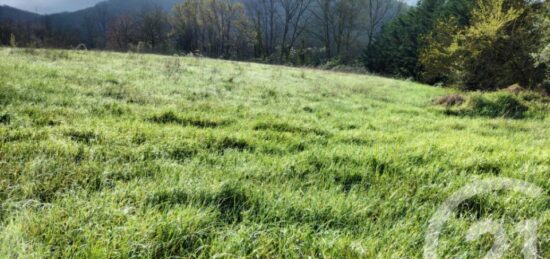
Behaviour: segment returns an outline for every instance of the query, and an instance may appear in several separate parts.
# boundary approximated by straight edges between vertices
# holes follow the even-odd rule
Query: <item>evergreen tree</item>
[[[422,67],[419,61],[419,55],[424,43],[422,38],[431,32],[439,18],[443,17],[452,16],[458,17],[458,23],[463,24],[468,23],[468,14],[473,2],[472,0],[421,0],[417,7],[403,14],[383,28],[382,32],[376,42],[369,47],[365,52],[364,61],[366,67],[371,71],[383,74],[396,75],[404,77],[412,77],[418,80],[421,80]]]

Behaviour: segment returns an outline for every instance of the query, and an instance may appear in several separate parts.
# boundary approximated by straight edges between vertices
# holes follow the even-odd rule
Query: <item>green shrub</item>
[[[524,117],[529,108],[523,104],[515,97],[509,94],[505,94],[499,93],[492,98],[481,95],[475,95],[470,98],[467,103],[467,112],[475,116],[480,116],[494,118],[500,117],[507,118],[519,119]]]
[[[542,101],[544,99],[543,95],[538,92],[532,91],[526,91],[521,93],[519,95],[520,99],[528,102]]]

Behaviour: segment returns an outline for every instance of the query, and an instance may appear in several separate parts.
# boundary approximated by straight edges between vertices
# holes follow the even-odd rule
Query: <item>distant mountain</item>
[[[162,8],[167,11],[171,10],[174,5],[183,2],[183,0],[111,0],[107,1],[101,2],[95,6],[102,6],[106,7],[114,13],[119,14],[128,12],[132,12],[141,11],[145,8],[149,8],[151,7],[158,6]]]
[[[65,12],[47,15],[41,15],[11,7],[6,5],[0,6],[0,21],[10,19],[17,22],[24,22],[36,20],[42,18],[46,18],[53,26],[70,27],[76,28],[81,26],[85,19],[87,19],[101,15],[108,19],[123,14],[130,14],[135,13],[155,7],[160,7],[167,11],[171,10],[174,5],[183,1],[181,0],[108,0],[99,3],[92,7],[72,12]]]
[[[110,0],[101,2],[92,7],[73,12],[64,12],[45,16],[54,26],[69,27],[73,28],[82,26],[82,25],[86,19],[106,19],[108,20],[112,18],[123,14],[130,15],[156,7],[160,7],[167,11],[171,10],[174,5],[183,1],[181,0]]]
[[[26,28],[41,29],[46,30],[47,37],[54,38],[53,42],[55,42],[61,46],[72,46],[79,43],[83,43],[92,48],[105,47],[105,37],[108,25],[113,19],[121,15],[137,16],[142,12],[151,10],[155,8],[159,7],[169,12],[176,4],[184,2],[186,0],[107,0],[98,3],[94,6],[73,12],[65,12],[46,15],[42,15],[25,11],[5,5],[0,7],[0,23],[8,20],[14,23],[29,23],[37,25]],[[34,35],[43,41],[44,33],[38,32]]]
[[[0,7],[0,22],[7,20],[17,21],[15,22],[21,21],[23,22],[30,21],[38,19],[41,15],[34,13],[22,10],[8,6],[4,5],[3,5],[1,6]]]
[[[97,37],[101,37],[105,34],[108,24],[112,19],[122,15],[127,15],[132,16],[137,15],[141,12],[148,11],[154,8],[159,7],[169,12],[175,5],[185,0],[107,0],[96,4],[95,6],[72,12],[65,12],[46,15],[41,15],[8,6],[0,6],[0,22],[8,20],[18,23],[34,23],[43,25],[58,36],[64,34],[75,41],[79,41],[93,47]]]

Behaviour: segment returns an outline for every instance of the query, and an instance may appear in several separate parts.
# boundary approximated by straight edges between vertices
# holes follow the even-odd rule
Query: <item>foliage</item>
[[[542,31],[534,27],[534,21],[537,7],[527,3],[510,5],[509,1],[501,0],[480,0],[470,14],[470,24],[460,27],[455,23],[456,18],[441,20],[431,33],[425,39],[425,46],[421,53],[419,61],[424,67],[423,80],[432,84],[439,80],[460,86],[466,89],[482,89],[486,90],[504,88],[515,83],[532,88],[538,87],[542,78],[542,70],[537,68],[531,54],[538,48]]]
[[[546,67],[544,46],[549,45],[543,36],[549,34],[550,30],[545,26],[548,15],[548,4],[535,1],[515,0],[449,1],[426,0],[420,2],[418,7],[401,16],[384,28],[379,39],[365,51],[365,64],[370,71],[413,78],[431,84],[443,84],[471,90],[479,89],[486,90],[502,89],[516,83],[531,89],[544,88],[544,80]]]
[[[456,72],[457,68],[454,64],[456,63],[456,58],[455,53],[457,46],[456,47],[455,36],[459,30],[459,26],[456,17],[452,16],[445,19],[441,19],[437,21],[432,31],[425,35],[422,41],[425,46],[420,50],[419,61],[422,65],[421,80],[430,84],[441,83],[448,84],[457,81]]]
[[[403,77],[410,77],[420,80],[422,72],[422,67],[419,61],[419,57],[421,50],[425,48],[425,44],[422,40],[424,36],[430,33],[436,25],[437,21],[443,17],[456,16],[458,24],[462,25],[468,22],[467,17],[470,9],[472,1],[464,0],[452,0],[448,1],[432,0],[423,0],[414,8],[403,14],[396,19],[385,26],[376,41],[366,49],[364,60],[365,65],[370,71],[384,74],[397,75]]]
[[[494,96],[493,95],[491,99],[481,95],[474,95],[469,98],[466,104],[466,112],[471,115],[479,116],[483,116],[493,118],[501,117],[508,118],[519,119],[524,118],[525,114],[529,109],[526,105],[522,104],[517,98],[512,95],[506,93],[504,94],[499,93]]]
[[[537,31],[540,31],[542,34],[540,48],[534,55],[536,62],[537,67],[546,70],[546,76],[544,81],[542,84],[542,88],[548,93],[550,93],[550,2],[546,2],[537,18],[536,25]]]

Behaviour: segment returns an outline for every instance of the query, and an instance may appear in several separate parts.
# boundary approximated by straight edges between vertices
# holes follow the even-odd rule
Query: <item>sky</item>
[[[42,14],[48,14],[66,11],[73,11],[78,10],[95,5],[97,3],[103,0],[0,0],[0,5],[7,5],[21,9]],[[416,3],[417,0],[405,0],[409,3],[412,4]]]
[[[0,5],[7,5],[21,9],[42,14],[48,14],[66,11],[74,11],[95,5],[97,3],[103,0],[0,0]]]

